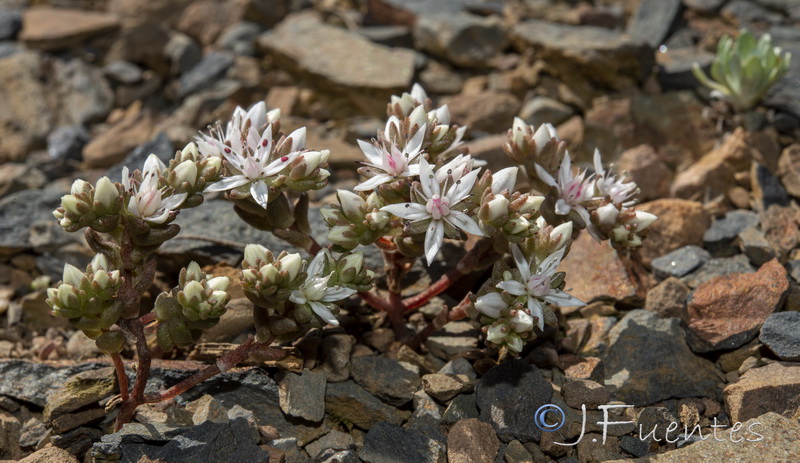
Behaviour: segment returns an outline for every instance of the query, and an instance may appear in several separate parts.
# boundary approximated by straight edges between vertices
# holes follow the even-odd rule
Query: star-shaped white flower
[[[586,304],[577,298],[563,291],[551,288],[551,280],[565,252],[565,248],[560,249],[547,257],[536,270],[536,274],[531,272],[530,264],[518,246],[511,244],[511,250],[522,280],[522,282],[515,280],[506,280],[499,283],[496,287],[502,289],[515,296],[527,296],[527,306],[533,316],[538,318],[538,326],[541,331],[544,327],[544,309],[541,302],[548,302],[560,306],[582,306]]]
[[[250,130],[245,141],[237,127],[232,128],[234,135],[230,141],[230,146],[223,145],[219,146],[221,153],[234,169],[241,173],[226,177],[207,187],[205,191],[224,191],[250,184],[250,194],[261,207],[267,209],[269,189],[265,180],[278,174],[300,155],[302,147],[305,142],[305,128],[299,129],[291,134],[292,142],[292,149],[289,154],[277,158],[270,162],[269,158],[273,151],[272,129],[269,123],[259,138],[256,130]]]
[[[373,144],[358,140],[360,148],[369,161],[366,165],[380,172],[355,187],[356,191],[370,191],[381,185],[399,178],[419,175],[419,164],[412,164],[420,154],[426,128],[425,124],[421,127],[406,145],[402,151],[398,148],[396,143],[392,141],[389,150],[382,144],[377,142]]]
[[[590,224],[590,217],[586,208],[583,203],[592,199],[594,190],[593,178],[586,178],[586,171],[582,171],[576,175],[572,172],[571,161],[568,151],[565,154],[558,171],[558,179],[553,178],[544,168],[537,164],[535,166],[536,172],[539,177],[545,184],[557,188],[559,198],[556,202],[555,208],[555,212],[560,215],[567,215],[574,210],[581,218],[586,225]]]
[[[635,182],[624,182],[624,179],[618,178],[614,174],[610,168],[608,171],[604,170],[601,157],[599,150],[595,149],[593,161],[595,170],[595,178],[594,182],[598,195],[598,200],[609,196],[613,204],[620,204],[626,207],[633,205],[636,202],[630,199],[639,191]]]
[[[326,322],[332,325],[340,324],[331,311],[333,303],[344,299],[356,293],[358,290],[340,286],[328,287],[328,282],[332,274],[322,276],[324,260],[327,254],[327,250],[319,252],[309,264],[306,270],[307,277],[303,284],[297,289],[293,290],[289,298],[290,301],[296,304],[306,304],[321,318]]]
[[[432,263],[443,242],[445,229],[445,222],[451,226],[477,236],[485,235],[472,217],[457,209],[458,204],[469,196],[477,178],[478,170],[472,170],[448,187],[446,181],[444,187],[440,184],[429,163],[425,159],[420,159],[420,183],[422,190],[419,194],[426,204],[414,203],[404,203],[385,206],[380,210],[388,211],[398,217],[415,222],[431,220],[426,231],[424,245],[425,255],[428,265]]]
[[[138,187],[132,184],[128,168],[123,166],[122,175],[122,183],[124,188],[131,193],[127,208],[127,213],[153,224],[163,224],[169,217],[171,213],[178,209],[187,197],[186,193],[173,194],[165,196],[167,188],[159,189],[158,184],[160,174],[166,169],[165,165],[155,154],[151,154],[146,160],[142,172],[142,180]]]

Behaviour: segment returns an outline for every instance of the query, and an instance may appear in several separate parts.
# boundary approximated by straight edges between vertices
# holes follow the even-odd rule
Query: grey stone
[[[523,104],[519,117],[529,124],[533,125],[538,128],[541,124],[548,123],[557,126],[568,119],[574,114],[574,110],[570,107],[554,99],[544,96],[536,96]]]
[[[88,142],[90,138],[89,134],[83,126],[79,125],[69,125],[56,128],[47,138],[47,151],[53,161],[61,165],[66,161],[80,161],[83,148]]]
[[[216,423],[226,424],[229,422],[227,410],[222,404],[210,395],[205,395],[186,406],[193,411],[192,421],[196,426],[209,421]]]
[[[326,378],[324,373],[313,371],[303,371],[302,373],[282,372],[279,381],[279,395],[281,408],[287,415],[301,418],[309,421],[318,422],[324,419],[325,405]]]
[[[651,265],[654,273],[658,278],[678,277],[682,277],[703,265],[711,258],[709,252],[698,246],[690,245],[678,249],[658,258],[652,260]]]
[[[347,380],[350,375],[350,357],[355,340],[352,336],[342,333],[334,333],[324,337],[320,346],[321,360],[321,368],[327,378],[328,382],[339,382]]]
[[[101,400],[111,396],[117,389],[113,366],[99,369],[84,371],[69,378],[62,387],[55,391],[48,399],[43,414],[45,420],[50,421],[63,414],[77,410],[87,405],[96,404]]]
[[[752,179],[754,195],[763,210],[768,209],[772,204],[784,207],[789,205],[789,196],[778,178],[770,172],[768,168],[760,164],[756,163],[754,166]]]
[[[372,394],[390,405],[401,406],[411,401],[415,392],[420,388],[421,381],[418,367],[386,357],[356,357],[351,360],[351,373],[354,380]]]
[[[225,51],[213,51],[204,56],[202,60],[198,63],[189,71],[182,75],[180,79],[180,84],[177,93],[178,98],[184,98],[189,95],[209,87],[225,75],[228,69],[234,64],[235,58],[232,53]]]
[[[761,231],[751,227],[744,230],[738,236],[739,245],[741,250],[748,258],[752,265],[759,267],[770,260],[775,257],[775,252],[769,242]]]
[[[0,58],[4,58],[12,55],[18,52],[20,48],[17,43],[13,42],[6,42],[0,41]]]
[[[601,405],[608,403],[611,397],[607,389],[602,385],[593,381],[587,380],[575,380],[564,383],[561,391],[565,401],[570,407],[580,409],[583,404],[593,409]]]
[[[447,424],[454,423],[463,419],[474,418],[478,418],[480,414],[478,410],[475,398],[475,394],[460,394],[451,400],[444,413],[442,416],[442,422]]]
[[[506,47],[507,39],[500,19],[492,16],[484,17],[463,13],[456,14],[441,14],[420,16],[415,23],[413,33],[415,48],[425,51],[445,59],[458,66],[467,67],[486,67],[490,59],[495,57]]]
[[[689,8],[698,10],[704,12],[712,12],[718,10],[722,5],[729,0],[683,0],[683,3]]]
[[[800,260],[790,260],[785,265],[787,269],[788,274],[795,280],[793,281],[800,283]]]
[[[695,271],[681,278],[690,288],[694,288],[705,282],[717,277],[737,273],[752,273],[756,270],[750,265],[748,257],[742,254],[731,257],[721,258],[713,258]]]
[[[715,54],[702,50],[696,50],[693,46],[682,48],[668,48],[666,52],[659,55],[658,60],[658,76],[659,82],[664,89],[684,89],[697,87],[700,84],[694,75],[692,70],[694,63],[698,63],[704,71],[708,74],[715,55]]]
[[[104,433],[98,429],[86,427],[80,427],[63,434],[52,436],[50,440],[55,446],[66,450],[73,455],[82,455],[92,448],[93,443],[99,440]]]
[[[787,312],[780,312],[771,314],[766,320],[762,326],[760,331],[759,340],[767,346],[779,359],[787,361],[800,361],[800,312],[792,311]]]
[[[338,451],[331,449],[322,452],[318,457],[318,461],[321,463],[360,463],[357,453],[353,450],[342,450]]]
[[[58,367],[42,363],[38,363],[25,360],[6,360],[0,362],[0,375],[3,379],[0,383],[0,394],[14,399],[18,401],[27,402],[42,408],[46,405],[48,397],[53,394],[71,377],[80,372],[107,366],[106,364],[90,363],[83,363],[68,367]]]
[[[333,430],[315,441],[305,446],[306,452],[313,458],[319,460],[324,451],[332,449],[338,451],[343,450],[347,450],[354,446],[354,442],[351,435],[337,430]]]
[[[623,436],[619,438],[619,448],[633,456],[640,458],[645,456],[649,451],[649,442],[633,436]]]
[[[104,75],[114,82],[121,84],[130,85],[135,84],[141,81],[143,77],[143,72],[141,68],[135,64],[127,61],[118,60],[106,65],[103,69]]]
[[[361,35],[376,43],[387,46],[392,47],[413,48],[413,41],[411,27],[400,25],[393,26],[382,26],[360,27],[356,31]],[[426,90],[432,90],[425,86]]]
[[[447,461],[444,446],[435,440],[428,438],[418,431],[402,428],[394,424],[381,422],[372,427],[364,438],[364,445],[358,453],[359,457],[367,463],[443,463]]]
[[[446,363],[437,373],[453,375],[466,375],[471,380],[477,379],[477,374],[468,360],[462,357],[454,359]]]
[[[432,354],[440,358],[447,360],[453,359],[459,357],[462,352],[477,348],[478,330],[473,327],[471,323],[463,321],[450,322],[438,330],[433,332],[429,338],[425,341],[425,345]]]
[[[800,79],[800,62],[795,59],[791,60],[789,71],[768,91],[762,102],[767,106],[777,108],[797,118],[800,118],[800,96],[796,90],[796,85],[792,84]],[[784,26],[773,26],[769,31],[773,38],[774,44],[781,47],[784,52],[789,52],[794,56],[800,56],[800,34],[795,26],[788,25]],[[800,8],[794,6],[799,18],[800,16]]]
[[[252,22],[239,22],[231,26],[224,31],[217,40],[217,46],[222,49],[230,51],[237,55],[252,56],[255,54],[255,40],[260,33],[264,30],[259,24]]]
[[[681,317],[690,290],[688,286],[680,280],[671,276],[648,291],[644,309],[657,313],[659,317],[663,318],[676,317]]]
[[[188,72],[192,69],[202,60],[203,56],[200,46],[190,37],[181,33],[176,32],[171,35],[164,48],[164,54],[171,62],[171,70],[173,74],[179,76]]]
[[[352,380],[338,383],[329,383],[327,386],[325,406],[329,415],[346,420],[363,429],[371,429],[377,422],[385,422],[400,424],[403,420],[403,414],[397,409],[382,402]]]
[[[227,413],[231,429],[236,435],[255,444],[259,443],[261,439],[260,433],[258,429],[258,425],[254,413],[237,404],[232,407]]]
[[[637,425],[641,431],[640,438],[643,436],[651,436],[650,439],[662,441],[668,437],[672,438],[676,437],[677,433],[667,436],[666,430],[670,424],[678,421],[668,408],[661,406],[653,406],[651,407],[646,407],[638,413],[637,421]]]
[[[65,62],[57,61],[55,68],[55,76],[59,84],[59,91],[64,114],[68,123],[81,125],[91,122],[104,120],[113,107],[114,97],[113,91],[100,69],[91,66],[79,58],[75,58]]]
[[[747,228],[756,227],[759,222],[759,217],[757,213],[751,211],[739,210],[735,210],[727,213],[723,218],[715,219],[710,227],[705,233],[703,238],[704,242],[704,247],[715,257],[727,257],[736,254],[738,250],[736,239],[739,234]]]
[[[664,42],[677,19],[678,19],[681,8],[681,0],[643,0],[628,24],[627,31],[633,38],[640,40],[648,44],[651,48],[655,49]]]
[[[631,79],[637,81],[642,79],[652,68],[654,61],[652,50],[646,43],[634,39],[625,34],[600,27],[564,25],[537,20],[526,20],[514,26],[511,33],[511,41],[518,50],[532,49],[535,54],[560,74],[575,74],[604,87],[618,88]]]
[[[34,246],[30,240],[31,229],[39,223],[45,222],[50,223],[56,223],[51,213],[61,204],[61,196],[67,193],[63,191],[46,190],[25,190],[0,198],[0,252],[8,254],[30,249]]]
[[[702,397],[716,397],[716,385],[720,380],[711,361],[694,355],[685,341],[685,335],[677,318],[661,319],[651,312],[644,310],[635,310],[628,313],[610,332],[608,349],[603,357],[605,368],[605,384],[615,399],[637,406],[643,406],[671,398]]]
[[[14,40],[21,29],[22,25],[22,14],[18,11],[10,10],[0,7],[0,41],[5,40]]]
[[[447,439],[442,424],[442,417],[444,408],[440,405],[430,396],[424,391],[419,391],[414,394],[413,406],[414,411],[404,427],[416,430],[429,437],[445,444]]]
[[[736,19],[743,26],[756,22],[762,22],[776,24],[781,22],[783,18],[781,14],[768,9],[755,3],[745,0],[732,0],[725,5],[722,9],[722,14]]]
[[[480,411],[480,418],[491,423],[503,443],[516,439],[522,442],[539,441],[542,432],[534,423],[536,410],[549,402],[552,395],[552,386],[544,378],[538,368],[518,360],[513,360],[493,367],[479,381],[475,392],[476,403]]]
[[[20,432],[19,445],[23,448],[32,448],[37,446],[48,434],[48,429],[42,421],[34,417],[30,417],[23,425]]]

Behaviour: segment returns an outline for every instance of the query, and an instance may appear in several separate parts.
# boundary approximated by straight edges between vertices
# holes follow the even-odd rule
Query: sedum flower
[[[389,150],[381,143],[370,144],[358,139],[360,148],[369,161],[366,165],[377,171],[378,173],[355,187],[355,191],[370,191],[397,178],[408,177],[419,175],[419,164],[412,164],[420,154],[425,133],[426,127],[424,123],[402,150],[398,149],[396,142],[392,141]]]
[[[595,149],[593,161],[595,170],[594,184],[596,191],[596,199],[610,198],[611,202],[616,204],[620,204],[627,207],[635,203],[632,197],[638,193],[638,188],[635,182],[626,182],[622,179],[616,177],[610,169],[607,171],[603,168],[601,156],[599,150]]]
[[[458,209],[460,203],[468,197],[477,179],[478,170],[473,170],[448,186],[447,181],[441,186],[429,163],[423,159],[420,162],[420,183],[422,190],[417,192],[424,203],[404,203],[385,206],[380,210],[388,211],[398,217],[414,222],[430,221],[425,235],[424,246],[425,255],[428,265],[432,263],[442,244],[446,226],[462,230],[474,235],[483,236],[484,234],[473,218]]]
[[[327,323],[333,325],[340,324],[331,311],[336,306],[332,303],[345,299],[358,291],[357,290],[340,286],[328,287],[328,283],[331,278],[330,274],[323,276],[324,259],[327,255],[327,251],[320,251],[309,264],[306,270],[307,278],[300,286],[291,293],[289,300],[299,305],[307,305],[313,310],[315,314]]]
[[[178,209],[187,197],[187,193],[169,194],[166,188],[159,188],[159,179],[166,166],[155,154],[151,154],[145,162],[142,174],[142,181],[137,185],[131,182],[131,178],[127,167],[123,167],[122,174],[122,183],[125,190],[129,191],[131,195],[127,207],[127,213],[153,224],[162,224],[167,221],[172,213]]]
[[[549,186],[556,188],[558,198],[555,205],[555,212],[559,215],[567,215],[572,211],[576,212],[587,226],[590,222],[590,218],[589,213],[584,204],[593,198],[594,187],[592,178],[586,178],[586,170],[575,175],[572,170],[570,157],[568,152],[565,152],[557,174],[557,179],[552,176],[543,168],[537,164],[535,167],[537,174],[542,181]]]
[[[552,287],[552,282],[556,270],[565,252],[565,248],[561,248],[547,257],[537,269],[535,273],[531,272],[530,264],[518,246],[511,245],[512,254],[522,281],[518,281],[514,279],[506,279],[495,286],[515,296],[522,296],[527,298],[527,306],[533,316],[538,319],[538,326],[541,331],[544,327],[544,312],[543,301],[561,306],[584,306],[583,302],[568,293]]]

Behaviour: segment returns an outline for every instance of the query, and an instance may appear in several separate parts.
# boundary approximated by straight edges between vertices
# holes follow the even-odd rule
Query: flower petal
[[[430,224],[426,233],[424,246],[427,263],[429,267],[434,260],[442,244],[444,236],[444,224],[438,220],[434,220]]]
[[[362,140],[357,140],[358,144],[366,158],[374,165],[378,166],[382,165],[383,156],[382,150],[371,143],[366,142]]]
[[[349,297],[352,295],[357,293],[357,290],[351,288],[343,287],[339,287],[335,288],[330,288],[326,290],[324,296],[320,300],[324,302],[333,302],[340,301]]]
[[[541,180],[546,184],[553,187],[558,187],[556,180],[543,168],[539,164],[535,164],[535,169],[536,173],[540,180]]]
[[[426,207],[417,203],[403,203],[399,204],[388,205],[381,208],[382,211],[386,211],[391,213],[398,217],[409,220],[418,220],[431,217],[431,214],[427,212]]]
[[[496,292],[491,292],[477,298],[475,305],[476,310],[492,318],[499,318],[502,310],[506,309],[508,306],[502,298],[501,294]]]
[[[224,191],[239,187],[246,184],[251,181],[242,175],[235,175],[233,176],[224,178],[206,187],[205,191],[213,192]]]
[[[537,323],[539,330],[543,331],[544,327],[544,311],[543,307],[539,301],[532,297],[528,297],[528,308],[530,311],[532,316],[538,318]]]
[[[510,247],[514,260],[522,278],[524,281],[528,281],[531,277],[529,261],[524,255],[520,248],[515,244],[511,244]]]
[[[427,126],[427,124],[423,124],[418,130],[412,138],[406,145],[403,152],[409,154],[409,157],[417,155],[421,149],[425,134]]]
[[[515,296],[519,296],[528,294],[525,285],[515,280],[505,280],[496,285],[496,287],[502,289]]]
[[[544,296],[542,298],[547,301],[561,307],[581,306],[585,306],[587,304],[582,301],[576,297],[566,292],[562,291],[552,291],[551,293]]]
[[[452,211],[445,218],[448,222],[460,229],[475,236],[485,236],[485,234],[474,220],[464,213],[459,211]]]
[[[367,191],[372,190],[381,185],[389,182],[394,178],[386,174],[379,174],[357,185],[354,189],[356,191]]]
[[[334,325],[339,325],[339,323],[327,306],[317,301],[309,301],[308,304],[317,315],[329,324]]]
[[[435,194],[439,194],[439,186],[430,164],[423,158],[419,161],[420,169],[420,181],[424,195],[429,199]]]
[[[262,208],[266,209],[268,204],[268,195],[269,191],[267,185],[263,181],[259,180],[252,183],[250,190],[250,193],[253,198]]]

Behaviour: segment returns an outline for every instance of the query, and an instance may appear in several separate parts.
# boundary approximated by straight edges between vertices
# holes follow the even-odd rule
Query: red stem
[[[122,425],[131,421],[135,413],[137,407],[144,402],[144,392],[150,373],[150,369],[152,357],[152,353],[148,347],[144,332],[144,327],[138,318],[126,320],[125,326],[134,336],[136,340],[137,354],[137,360],[136,377],[133,388],[127,400],[122,401],[119,415],[117,417],[116,430],[121,429]]]
[[[129,385],[127,376],[122,358],[119,353],[112,353],[111,357],[115,367],[116,375],[118,380],[121,398],[123,402],[129,400]]]
[[[139,321],[144,325],[147,325],[152,322],[156,320],[156,314],[153,312],[149,312],[139,317]]]
[[[383,311],[388,312],[392,312],[392,307],[388,301],[380,297],[379,295],[372,291],[367,292],[361,292],[357,293],[360,298],[365,302],[374,308]]]

